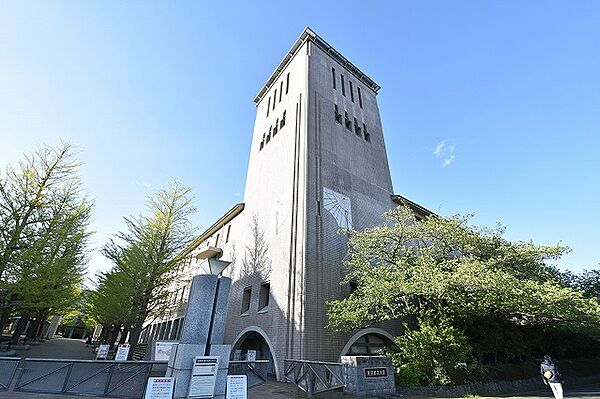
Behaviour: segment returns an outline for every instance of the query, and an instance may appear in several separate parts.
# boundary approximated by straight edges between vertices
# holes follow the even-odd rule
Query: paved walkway
[[[249,390],[248,399],[306,399],[309,397],[301,392],[295,390],[295,388],[289,384],[275,383],[267,383]],[[73,399],[78,397],[71,395],[57,395],[8,392],[0,392],[0,399]],[[571,399],[600,399],[600,386],[590,386],[588,387],[580,387],[565,391],[565,397]],[[531,393],[515,396],[502,397],[507,398],[530,399],[552,398],[550,390]],[[314,396],[313,399],[351,399],[355,397],[337,392],[330,393]],[[86,399],[101,399],[87,396]],[[483,397],[477,399],[492,399]],[[368,399],[364,397],[360,399]],[[422,397],[418,399],[426,399]]]
[[[17,351],[15,356],[20,357],[59,359],[76,359],[93,360],[95,357],[92,347],[87,347],[84,340],[61,338],[56,338],[35,346],[31,346],[29,350]]]

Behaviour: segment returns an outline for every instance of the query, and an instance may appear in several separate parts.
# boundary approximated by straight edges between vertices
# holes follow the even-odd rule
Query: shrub
[[[413,384],[418,378],[420,384],[437,385],[446,385],[452,383],[451,375],[457,364],[465,361],[469,358],[471,350],[466,337],[461,331],[452,326],[448,320],[443,318],[420,318],[418,330],[411,330],[407,328],[403,336],[396,338],[397,348],[393,349],[390,355],[396,369],[400,381]]]
[[[395,368],[395,376],[396,384],[400,386],[410,387],[413,386],[418,386],[422,385],[425,377],[421,372],[410,363],[406,363],[399,366]]]

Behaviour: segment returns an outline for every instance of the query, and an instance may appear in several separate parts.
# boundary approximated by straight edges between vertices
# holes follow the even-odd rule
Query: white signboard
[[[155,344],[154,360],[159,361],[168,361],[171,353],[174,349],[178,342],[166,341],[156,341]]]
[[[174,377],[150,377],[147,384],[144,399],[172,399],[173,395],[175,379]]]
[[[128,354],[130,349],[130,345],[126,343],[120,345],[119,346],[116,353],[115,358],[116,361],[126,361],[128,357]]]
[[[255,350],[248,350],[246,360],[251,361],[255,361],[256,359],[256,355],[257,351]]]
[[[190,382],[188,397],[190,399],[196,399],[213,398],[217,372],[218,368],[219,356],[200,356],[194,358],[194,362]]]
[[[226,399],[247,399],[247,375],[229,375],[227,378],[227,384]]]
[[[107,344],[103,344],[99,345],[96,357],[96,359],[106,359],[109,351],[109,345]]]

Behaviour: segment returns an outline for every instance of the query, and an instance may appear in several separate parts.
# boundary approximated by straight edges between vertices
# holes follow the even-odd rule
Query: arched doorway
[[[274,353],[272,344],[266,333],[258,327],[249,327],[245,329],[237,336],[232,345],[230,360],[247,360],[248,350],[252,350],[256,351],[256,360],[269,360],[269,363],[267,367],[267,374],[278,380],[280,376],[277,359]]]
[[[385,348],[395,345],[393,341],[393,336],[383,329],[375,328],[368,328],[358,332],[352,336],[342,350],[340,356],[358,356],[362,355],[366,356],[371,355],[375,355],[379,353]]]

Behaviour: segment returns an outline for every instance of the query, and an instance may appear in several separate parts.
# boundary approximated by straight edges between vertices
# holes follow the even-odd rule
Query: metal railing
[[[288,359],[284,360],[285,376],[287,381],[295,384],[302,390],[310,395],[316,394],[345,387],[345,381],[343,365],[340,363],[302,360]]]
[[[257,360],[253,361],[243,360],[235,360],[233,361],[229,361],[228,372],[229,375],[246,375],[248,387],[249,388],[259,385],[267,381],[268,368],[270,361],[268,360]]]
[[[0,391],[8,390],[11,385],[14,376],[18,366],[20,358],[12,357],[0,357]]]
[[[154,376],[159,377],[165,375],[167,362],[145,361],[124,361],[120,362],[101,360],[75,360],[41,359],[26,358],[23,362],[14,387],[14,391],[44,393],[67,394],[93,396],[105,396],[137,399],[142,398],[148,377]]]

